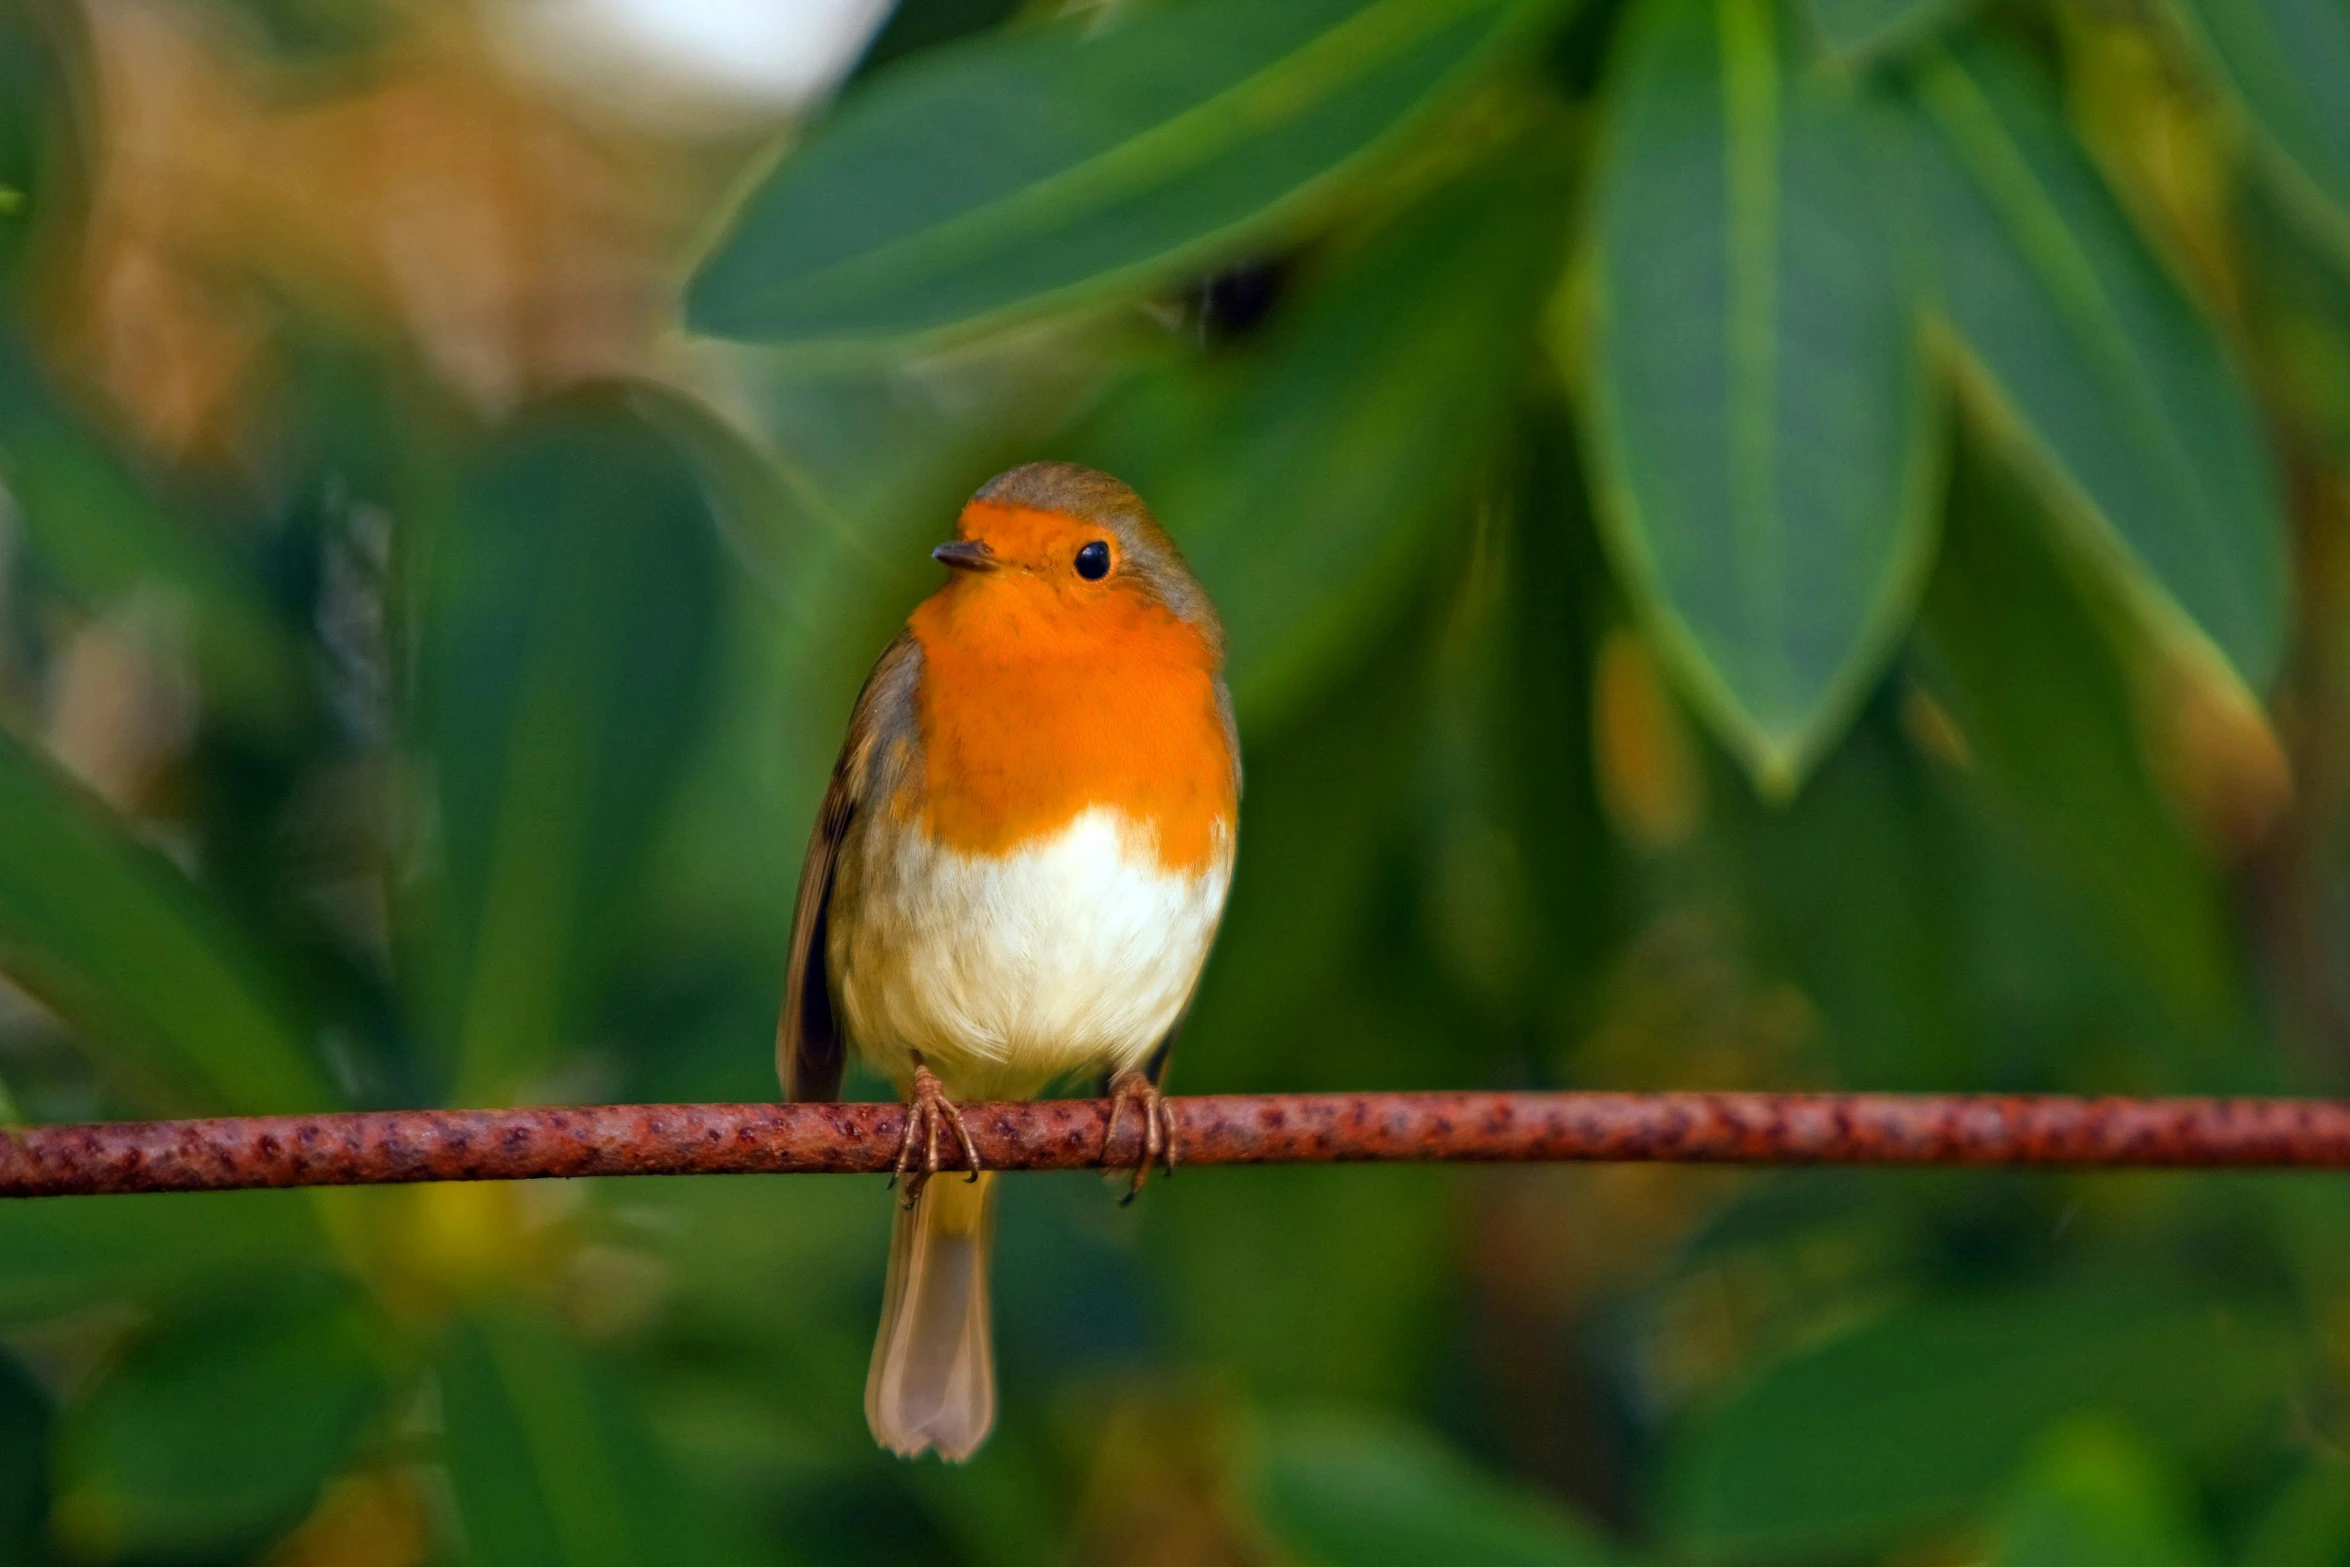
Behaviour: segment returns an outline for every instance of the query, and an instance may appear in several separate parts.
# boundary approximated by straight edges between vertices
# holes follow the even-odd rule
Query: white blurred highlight
[[[485,0],[487,19],[513,67],[561,84],[633,119],[689,125],[793,113],[823,98],[847,75],[888,14],[894,0]]]

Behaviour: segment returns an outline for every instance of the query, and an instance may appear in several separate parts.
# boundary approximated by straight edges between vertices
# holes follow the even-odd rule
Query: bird
[[[1207,594],[1137,492],[1112,476],[1068,462],[1033,462],[988,480],[961,509],[952,538],[931,551],[948,575],[881,655],[858,697],[803,859],[777,1041],[779,1075],[788,1101],[837,1100],[849,1051],[889,1079],[907,1106],[892,1182],[902,1181],[864,1406],[874,1438],[898,1455],[968,1459],[992,1427],[996,1400],[986,1279],[996,1197],[958,1103],[1036,1097],[1065,1080],[1097,1081],[1112,1100],[1104,1156],[1130,1109],[1144,1131],[1128,1202],[1156,1163],[1172,1174],[1179,1143],[1159,1086],[1222,918],[1235,861],[1242,765],[1219,620]]]

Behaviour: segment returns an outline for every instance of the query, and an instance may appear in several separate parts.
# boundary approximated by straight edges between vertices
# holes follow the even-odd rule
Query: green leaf
[[[1348,994],[1346,965],[1356,954],[1400,835],[1429,706],[1430,635],[1424,625],[1409,619],[1389,633],[1343,681],[1267,739],[1247,746],[1246,800],[1252,857],[1236,878],[1217,946],[1192,1007],[1173,1072],[1195,1091],[1251,1092],[1307,1089],[1341,1067],[1360,1085],[1362,1040],[1355,1031],[1324,1028],[1331,998]],[[1211,1267],[1207,1278],[1186,1270],[1187,1283],[1215,1295],[1202,1324],[1221,1339],[1265,1312],[1218,1317],[1238,1289],[1310,1323],[1316,1307],[1286,1290],[1256,1291],[1261,1281]],[[1265,1364],[1296,1363],[1308,1342],[1261,1345]],[[1203,1216],[1196,1238],[1202,1258],[1216,1254],[1219,1218]],[[1379,1277],[1377,1295],[1398,1279],[1391,1268]],[[1316,1336],[1310,1358],[1319,1359],[1328,1342]]]
[[[2239,1567],[2300,1567],[2303,1563],[2350,1561],[2350,1473],[2337,1456],[2315,1455],[2283,1484],[2249,1536],[2238,1559]]]
[[[241,35],[240,39],[282,66],[349,69],[364,55],[385,45],[399,33],[403,22],[396,7],[374,0],[212,0],[212,5]]]
[[[664,1567],[711,1560],[697,1520],[684,1505],[664,1460],[619,1387],[550,1320],[484,1313],[459,1324],[440,1363],[445,1458],[457,1509],[463,1561],[499,1567]]]
[[[2350,14],[2335,0],[2174,0],[2171,9],[2216,76],[2238,102],[2251,125],[2274,184],[2307,223],[2350,265],[2350,96],[2342,88],[2350,78]]]
[[[419,628],[414,738],[428,763],[438,826],[436,884],[403,913],[430,921],[409,936],[423,948],[426,1014],[452,1063],[459,1102],[495,1101],[547,1069],[592,985],[597,942],[615,921],[701,717],[719,609],[716,522],[694,466],[628,388],[600,387],[569,394],[522,414],[475,462],[430,550]]]
[[[71,86],[81,44],[79,13],[70,8],[12,5],[0,10],[0,285],[13,285],[43,225],[80,198],[82,137]]]
[[[134,839],[113,813],[5,734],[0,734],[0,968],[89,1039],[186,1104],[255,1114],[316,1109],[334,1102],[310,1049],[311,1025],[273,979],[273,966],[169,860]]]
[[[1842,1084],[1897,1091],[1961,1091],[1984,1086],[1969,1026],[1981,1011],[1980,989],[1966,945],[1967,901],[1984,849],[1929,760],[1900,734],[1885,704],[1874,704],[1789,808],[1763,810],[1747,804],[1738,815],[1753,861],[1741,893],[1762,948],[1778,959],[1818,1014],[1817,1032]]]
[[[311,1196],[296,1192],[114,1196],[0,1203],[0,1322],[25,1323],[126,1303],[148,1305],[210,1287],[217,1282],[273,1272],[318,1255],[322,1241]]]
[[[2350,268],[2311,234],[2309,227],[2282,211],[2282,201],[2264,189],[2248,189],[2234,209],[2242,218],[2235,238],[2250,276],[2258,277],[2262,303],[2249,324],[2255,354],[2273,397],[2307,424],[2309,435],[2337,462],[2350,450]]]
[[[1925,61],[1913,92],[1921,126],[1909,139],[1942,311],[1962,350],[1966,375],[2054,496],[2083,553],[2107,570],[2167,637],[2210,647],[2256,693],[2273,679],[2284,644],[2288,598],[2285,532],[2276,479],[2252,408],[2213,330],[2142,242],[2066,127],[2052,88],[2021,66],[1980,49]]]
[[[1972,0],[1804,0],[1811,27],[1829,54],[1846,66],[1896,50],[1924,36],[1949,21]]]
[[[1386,625],[1425,567],[1441,527],[1465,520],[1476,476],[1493,447],[1527,361],[1532,325],[1563,245],[1565,170],[1553,147],[1521,147],[1419,203],[1316,281],[1245,362],[1188,363],[1153,373],[1076,440],[1078,453],[1133,483],[1178,540],[1218,607],[1230,641],[1232,688],[1244,722],[1259,730],[1293,709]]]
[[[2064,1429],[2051,1438],[2032,1463],[2003,1516],[1992,1561],[1999,1567],[2207,1567],[2213,1558],[2191,1521],[2194,1498],[2134,1433],[2108,1422],[2092,1421]]]
[[[1803,66],[1763,0],[1669,0],[1649,10],[1625,46],[1611,144],[1598,175],[1596,356],[1589,400],[1602,482],[1602,517],[1617,568],[1696,703],[1769,795],[1787,795],[1878,675],[1910,616],[1932,550],[1939,422],[1865,114],[1841,74]]]
[[[901,59],[1003,25],[1018,13],[1021,0],[899,0],[855,67],[859,79]]]
[[[1253,243],[1315,202],[1488,69],[1549,5],[1515,0],[1179,0],[1110,17],[1073,18],[937,50],[879,76],[792,153],[746,206],[691,286],[688,322],[722,336],[807,343],[886,339],[982,325],[1144,286]]]
[[[1158,1252],[1171,1259],[1171,1310],[1194,1357],[1255,1391],[1300,1396],[1391,1401],[1409,1396],[1442,1335],[1446,1306],[1455,1296],[1454,1249],[1458,1239],[1454,1181],[1446,1174],[1422,1169],[1378,1172],[1299,1166],[1251,1180],[1245,1201],[1227,1187],[1200,1186],[1162,1201],[1146,1222],[1159,1230]],[[1174,1068],[1191,1084],[1209,1080],[1188,1062]]]
[[[2045,509],[1970,450],[1957,466],[1942,556],[1926,602],[1930,670],[1975,760],[1984,796],[2012,815],[2032,851],[2085,905],[2106,945],[2197,1046],[2186,1077],[2170,1085],[2213,1091],[2256,1087],[2235,1075],[2266,1058],[2229,1047],[2238,980],[2227,913],[2213,869],[2187,836],[2151,778],[2136,728],[2130,678],[2093,611],[2054,556]],[[2142,1065],[2160,1060],[2146,1048],[2161,1038],[2152,1032],[2136,1045]]]
[[[2096,1412],[2131,1421],[2175,1453],[2198,1454],[2237,1435],[2296,1382],[2305,1348],[2290,1327],[2193,1301],[2120,1290],[1913,1307],[1789,1357],[1682,1432],[1668,1475],[1670,1526],[1680,1545],[1707,1562],[1755,1562],[1863,1556],[1882,1551],[1919,1529],[1947,1524],[2000,1489],[2045,1430],[2073,1416]]]
[[[53,1420],[49,1398],[13,1354],[0,1353],[0,1561],[15,1567],[32,1567],[52,1560],[46,1543],[50,1497],[48,1458]]]
[[[275,727],[290,718],[300,703],[306,656],[253,577],[202,531],[203,519],[175,513],[153,486],[53,386],[17,333],[0,325],[0,471],[32,551],[78,601],[98,609],[146,585],[167,590],[189,610],[197,665],[210,695],[246,719]]]
[[[384,1402],[368,1320],[350,1286],[315,1274],[259,1276],[236,1292],[145,1329],[65,1413],[58,1441],[58,1532],[82,1553],[103,1556],[243,1553],[265,1543],[305,1516]]]
[[[1598,1567],[1613,1559],[1590,1528],[1535,1494],[1479,1471],[1414,1426],[1367,1416],[1291,1415],[1267,1421],[1251,1477],[1259,1513],[1284,1553],[1316,1567],[1410,1567],[1440,1561],[1451,1567]]]

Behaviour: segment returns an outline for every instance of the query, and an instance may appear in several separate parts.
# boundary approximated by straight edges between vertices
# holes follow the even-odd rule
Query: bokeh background
[[[961,498],[1014,461],[1077,458],[1137,484],[1224,608],[1249,770],[1238,887],[1172,1082],[1179,1091],[1589,1086],[2350,1092],[2350,11],[2337,0],[775,0],[0,0],[0,1071],[11,1121],[433,1104],[764,1098],[798,854],[858,680],[916,598]],[[1128,1209],[1095,1177],[1008,1179],[997,1277],[1002,1427],[966,1468],[877,1454],[859,1409],[891,1201],[875,1179],[749,1178],[55,1201],[0,1206],[0,1562],[206,1564],[1757,1564],[2272,1567],[2350,1562],[2350,1191],[2339,1178],[1304,1168],[1183,1172]]]

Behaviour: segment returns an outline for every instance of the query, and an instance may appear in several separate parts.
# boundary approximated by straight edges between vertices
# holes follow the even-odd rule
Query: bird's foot
[[[911,1209],[928,1180],[941,1171],[940,1138],[942,1124],[952,1132],[961,1149],[971,1182],[976,1181],[982,1166],[976,1147],[957,1106],[948,1098],[938,1077],[925,1066],[917,1063],[902,1134],[891,1177],[892,1186],[904,1179],[903,1204]]]
[[[1104,1138],[1105,1160],[1114,1144],[1122,1115],[1129,1104],[1136,1106],[1142,1118],[1144,1137],[1143,1156],[1134,1169],[1128,1192],[1120,1199],[1121,1205],[1131,1203],[1143,1188],[1153,1163],[1160,1165],[1171,1178],[1179,1155],[1178,1133],[1173,1115],[1158,1087],[1143,1072],[1129,1068],[1116,1074],[1110,1085],[1111,1106]]]

